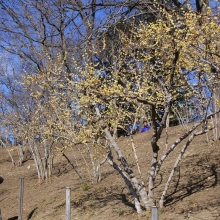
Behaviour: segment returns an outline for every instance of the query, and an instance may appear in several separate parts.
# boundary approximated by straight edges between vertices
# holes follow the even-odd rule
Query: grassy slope
[[[12,168],[9,157],[4,149],[0,149],[0,173],[5,179],[4,183],[0,185],[0,206],[2,213],[3,219],[9,219],[17,215],[19,186],[19,178],[24,176],[25,180],[24,209],[24,219],[30,219],[34,220],[45,219],[49,220],[56,219],[65,219],[65,187],[69,186],[72,190],[71,201],[72,199],[72,219],[91,219],[95,220],[102,219],[126,219],[128,220],[141,218],[136,213],[133,206],[133,201],[123,181],[117,173],[106,163],[102,168],[102,183],[94,185],[88,184],[86,180],[80,181],[70,164],[62,157],[57,157],[55,165],[54,176],[50,183],[38,184],[37,179],[36,172],[33,160],[26,161],[22,167]],[[208,146],[205,136],[195,138],[187,150],[171,182],[171,185],[167,193],[165,208],[160,209],[160,220],[183,219],[187,218],[192,219],[206,219],[215,220],[220,219],[220,182],[219,178],[220,168],[220,142],[218,141]],[[151,130],[147,133],[134,135],[134,137],[140,164],[143,175],[146,182],[151,159],[151,151],[150,142]],[[164,163],[156,182],[155,196],[158,201],[163,189],[169,173],[184,142],[183,141]],[[132,167],[137,174],[129,137],[118,139],[118,142]],[[169,145],[173,143],[176,138],[184,132],[183,127],[173,127],[169,129]],[[160,157],[165,149],[164,133],[159,143],[160,147]],[[73,157],[71,151],[65,152],[73,162]],[[87,170],[81,170],[82,174],[87,177]],[[78,156],[79,164],[82,159]],[[12,153],[16,156],[16,150]],[[149,219],[146,215],[143,219]]]

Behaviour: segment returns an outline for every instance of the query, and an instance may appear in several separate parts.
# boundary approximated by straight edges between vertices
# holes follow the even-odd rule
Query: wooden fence
[[[23,205],[24,189],[24,178],[20,178],[20,184],[19,199],[18,216],[18,220],[22,220],[23,209]],[[66,187],[66,210],[65,217],[66,215],[66,220],[71,220],[71,189],[70,187]],[[158,207],[156,206],[152,206],[152,220],[159,220],[158,213]],[[1,212],[1,208],[0,210],[0,220],[4,220],[2,218]]]

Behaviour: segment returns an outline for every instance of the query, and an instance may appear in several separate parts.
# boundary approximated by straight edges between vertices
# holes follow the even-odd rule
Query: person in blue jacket
[[[148,132],[146,131],[150,130],[151,127],[149,126],[147,121],[144,121],[143,123],[144,127],[141,129],[141,133]]]

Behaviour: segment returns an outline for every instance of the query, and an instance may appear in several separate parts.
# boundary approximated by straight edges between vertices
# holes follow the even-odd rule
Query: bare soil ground
[[[98,184],[91,184],[88,179],[88,170],[81,168],[81,172],[85,178],[82,182],[71,165],[64,157],[57,156],[54,166],[54,174],[50,182],[38,184],[36,169],[33,160],[28,160],[20,167],[12,168],[10,158],[5,149],[0,149],[0,175],[4,177],[4,181],[0,186],[0,207],[2,214],[3,220],[15,220],[18,213],[19,178],[24,177],[25,181],[23,215],[25,220],[39,220],[43,219],[48,220],[65,220],[65,187],[71,187],[71,213],[72,219],[84,220],[88,219],[95,220],[106,220],[119,219],[123,220],[152,219],[147,215],[142,217],[137,214],[134,208],[133,200],[122,178],[107,163],[102,166],[102,181]],[[195,138],[187,150],[179,165],[171,182],[166,198],[165,207],[159,210],[159,220],[180,220],[184,219],[199,220],[220,220],[220,141],[212,142],[209,146],[204,135]],[[134,138],[141,168],[146,183],[147,181],[147,173],[150,165],[151,157],[151,149],[150,144],[151,130],[149,132],[135,135]],[[171,154],[164,163],[156,182],[155,195],[157,201],[159,200],[171,169],[184,143],[183,141]],[[118,142],[132,167],[138,176],[134,158],[129,137],[119,138]],[[178,126],[169,128],[169,146],[174,142],[176,138],[185,131],[182,127]],[[165,148],[165,133],[159,142],[160,148],[160,156],[163,155]],[[73,152],[69,149],[65,154],[74,162]],[[16,148],[12,153],[16,160]],[[212,138],[212,133],[209,133],[210,139]],[[78,158],[79,163],[83,158]]]

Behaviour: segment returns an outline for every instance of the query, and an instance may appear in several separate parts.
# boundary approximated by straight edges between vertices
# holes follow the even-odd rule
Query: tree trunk
[[[107,158],[107,156],[97,165],[96,169],[97,177],[97,182],[101,182],[101,165],[102,165],[106,162]]]
[[[23,149],[21,145],[18,145],[18,155],[19,157],[18,166],[21,166],[24,160],[24,154]]]
[[[156,176],[159,171],[161,166],[164,161],[168,156],[175,148],[178,144],[186,138],[198,127],[202,124],[202,121],[201,121],[197,123],[192,126],[191,129],[186,132],[174,142],[171,146],[166,152],[160,159],[157,164],[156,169]]]
[[[218,123],[218,114],[215,114],[215,136],[217,141],[218,137],[218,125],[217,127]],[[217,101],[217,97],[215,92],[213,96],[214,96],[214,111],[216,112],[218,110]]]
[[[149,207],[147,196],[147,194],[143,187],[141,185],[138,181],[135,175],[132,170],[129,166],[120,149],[117,144],[114,140],[104,122],[102,118],[101,120],[101,115],[98,108],[96,107],[95,109],[98,117],[100,117],[100,124],[104,129],[105,134],[109,141],[110,141],[111,145],[114,149],[118,157],[118,158],[122,164],[124,168],[124,170],[128,175],[132,183],[133,183],[135,188],[139,194],[146,208]]]
[[[193,133],[189,138],[181,150],[177,159],[173,167],[166,184],[163,192],[159,203],[161,208],[162,207],[163,207],[164,202],[164,198],[166,194],[168,188],[170,184],[171,180],[178,165],[187,148],[194,138],[194,137],[205,133],[205,131],[201,131],[197,133]]]
[[[166,145],[165,143],[166,147],[165,150],[169,149],[168,148],[168,134],[169,120],[169,113],[166,120]]]
[[[154,184],[157,172],[156,173],[156,168],[158,161],[158,157],[159,147],[157,143],[157,142],[161,136],[163,129],[165,125],[170,112],[172,96],[169,94],[167,94],[167,104],[161,123],[161,125],[158,130],[157,128],[156,119],[156,106],[154,105],[152,105],[152,122],[153,132],[154,130],[151,140],[151,144],[153,153],[152,158],[151,165],[149,173],[148,184],[148,206],[147,208],[149,211],[154,203],[154,193],[153,195]]]
[[[9,155],[11,159],[12,165],[12,167],[15,167],[15,163],[12,155],[10,151],[6,146],[5,148]]]
[[[46,180],[47,182],[48,178],[48,160],[49,156],[48,151],[47,147],[48,149],[47,144],[45,140],[43,144],[44,148],[44,154],[43,167],[44,177]]]
[[[215,142],[217,139],[215,129],[214,130],[215,124],[212,116],[211,118],[213,131],[213,138]]]
[[[135,207],[138,213],[142,213],[142,209],[139,201],[139,198],[134,189],[131,183],[126,175],[122,170],[113,160],[113,159],[110,149],[108,151],[108,163],[121,175],[129,189],[129,190],[132,195],[134,199],[134,201]]]
[[[207,8],[209,5],[209,1],[207,0],[196,0],[196,4],[197,12],[204,13],[206,13],[207,9]]]
[[[0,139],[0,142],[4,148],[5,148],[9,155],[11,159],[12,165],[12,167],[15,167],[15,163],[12,155],[10,151],[7,147],[5,143]]]
[[[145,185],[142,173],[140,168],[138,159],[136,151],[136,146],[135,148],[133,136],[131,133],[130,137],[133,151],[135,159],[136,164],[137,166],[141,181],[142,185],[144,188],[145,191]]]
[[[90,181],[92,181],[91,174],[89,170],[89,166],[81,150],[79,149],[81,148],[77,148],[81,155],[84,161],[87,168],[88,174]]]
[[[39,168],[39,167],[35,153],[31,145],[31,144],[30,142],[29,146],[34,160],[36,169],[37,169],[38,179],[40,182],[41,178],[41,174]]]
[[[39,151],[36,145],[34,144],[33,148],[34,148],[35,155],[37,164],[38,164],[39,171],[40,173],[40,177],[39,181],[41,181],[45,179],[44,172],[43,164],[41,156]]]
[[[91,150],[88,144],[87,143],[85,144],[89,155],[92,167],[93,171],[93,180],[96,184],[97,182],[97,178],[98,180],[97,176],[96,169],[93,157],[91,151]]]

